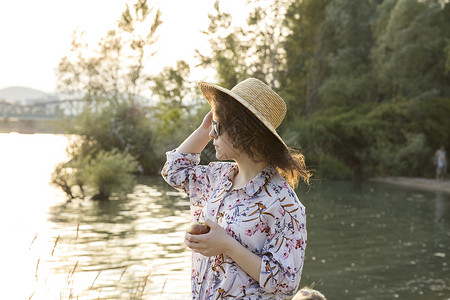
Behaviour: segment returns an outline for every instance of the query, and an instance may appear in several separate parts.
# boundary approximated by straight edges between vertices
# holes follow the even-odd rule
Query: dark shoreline
[[[393,184],[405,186],[415,188],[425,189],[431,191],[439,191],[443,192],[450,193],[450,180],[438,181],[435,179],[424,178],[404,177],[378,177],[376,178],[370,178],[369,181],[388,183]]]

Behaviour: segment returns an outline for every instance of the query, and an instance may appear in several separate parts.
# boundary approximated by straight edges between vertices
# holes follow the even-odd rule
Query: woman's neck
[[[248,157],[242,157],[236,161],[238,168],[238,172],[235,176],[233,180],[233,188],[236,189],[242,188],[244,186],[266,167],[268,163],[266,162],[256,162]]]

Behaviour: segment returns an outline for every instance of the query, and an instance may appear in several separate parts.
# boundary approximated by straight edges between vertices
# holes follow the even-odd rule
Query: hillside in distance
[[[21,103],[23,104],[34,100],[37,101],[43,101],[47,100],[48,101],[52,100],[53,95],[36,89],[25,87],[8,87],[0,90],[0,100],[4,100],[10,102]]]

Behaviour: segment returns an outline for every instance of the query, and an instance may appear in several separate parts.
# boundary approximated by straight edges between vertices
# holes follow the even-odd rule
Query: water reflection
[[[450,221],[448,217],[450,206],[450,195],[441,193],[437,199],[434,193],[383,184],[365,182],[355,186],[339,182],[327,182],[313,189],[305,197],[309,215],[308,226],[308,240],[307,257],[302,284],[317,283],[316,287],[336,299],[433,299],[450,295],[450,281],[447,262],[450,245]]]
[[[183,237],[190,216],[188,200],[164,183],[160,177],[142,178],[128,200],[115,200],[108,202],[78,201],[66,203],[62,192],[48,184],[51,172],[55,164],[64,159],[64,149],[67,141],[63,136],[47,135],[0,135],[0,144],[9,147],[0,147],[0,199],[2,203],[0,226],[2,241],[2,254],[0,258],[1,299],[59,299],[189,299],[190,292],[190,251],[184,246]],[[308,243],[302,285],[314,284],[331,299],[358,299],[362,300],[381,299],[450,299],[450,282],[448,260],[450,251],[450,194],[418,190],[370,182],[325,182],[315,186],[307,194],[303,188],[297,191],[307,208]]]
[[[65,275],[76,265],[73,281],[68,283],[76,285],[70,291],[74,296],[110,299],[124,299],[143,298],[158,294],[158,299],[176,299],[189,297],[190,289],[189,273],[190,255],[183,243],[184,231],[189,221],[189,210],[188,199],[179,193],[165,189],[160,179],[156,178],[143,178],[127,200],[115,200],[107,202],[97,202],[89,201],[65,203],[51,207],[49,213],[49,221],[54,224],[53,231],[59,232],[61,236],[55,249],[55,260],[51,261],[51,268],[60,274]]]
[[[328,182],[316,187],[302,197],[308,208],[309,242],[302,284],[309,285],[313,283],[331,299],[425,299],[448,296],[450,292],[448,275],[449,230],[450,226],[448,218],[450,198],[448,194],[437,194],[374,183],[364,183]],[[127,201],[118,200],[105,203],[89,202],[70,203],[53,206],[50,211],[50,220],[53,225],[52,231],[61,233],[51,268],[66,276],[77,265],[71,289],[83,297],[103,297],[107,299],[130,299],[134,298],[183,299],[189,297],[189,252],[182,243],[183,234],[189,219],[189,209],[187,199],[167,186],[158,178],[143,178],[141,183]]]
[[[450,219],[447,213],[448,213],[449,209],[448,208],[449,203],[445,201],[445,197],[443,193],[444,192],[437,191],[435,192],[434,205],[434,219],[436,227],[442,231],[446,230],[444,225],[446,220]]]

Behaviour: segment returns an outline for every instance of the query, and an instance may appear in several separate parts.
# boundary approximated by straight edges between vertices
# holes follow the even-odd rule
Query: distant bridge
[[[43,102],[25,105],[21,104],[8,102],[6,101],[0,100],[0,119],[7,120],[55,120],[61,117],[66,117],[73,118],[82,112],[83,107],[86,103],[82,100],[69,100],[57,101]]]

